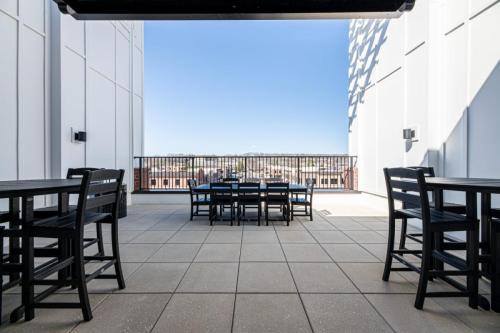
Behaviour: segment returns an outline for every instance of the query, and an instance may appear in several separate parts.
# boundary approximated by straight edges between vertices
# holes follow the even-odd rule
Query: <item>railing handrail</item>
[[[186,180],[192,178],[197,179],[199,183],[208,183],[227,175],[236,176],[242,179],[259,179],[264,180],[270,177],[278,177],[290,182],[303,183],[306,178],[312,178],[317,184],[316,188],[323,189],[357,190],[357,177],[356,166],[358,157],[346,154],[252,154],[198,155],[194,154],[186,155],[173,154],[165,156],[134,156],[134,187],[136,192],[183,190],[187,190]]]

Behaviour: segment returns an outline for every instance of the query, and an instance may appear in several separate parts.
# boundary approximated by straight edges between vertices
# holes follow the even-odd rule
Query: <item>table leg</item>
[[[69,194],[63,192],[58,194],[58,215],[63,216],[69,212]],[[69,257],[70,253],[71,246],[66,239],[58,239],[58,245],[60,260],[64,260],[65,258]],[[62,281],[68,279],[71,275],[71,270],[69,265],[67,268],[63,269],[58,272],[58,279]]]
[[[475,274],[468,276],[467,281],[467,290],[473,290],[478,291],[479,269],[478,265],[479,249],[479,224],[474,222],[474,232],[470,230],[467,234],[467,245],[469,257],[467,261],[467,265],[472,269],[475,270]],[[468,191],[466,193],[466,210],[467,218],[472,221],[477,221],[477,193]],[[478,293],[469,299],[469,305],[473,308],[477,308],[478,304]],[[474,243],[476,246],[472,247]]]
[[[487,255],[491,253],[491,242],[490,238],[491,232],[491,193],[482,193],[481,196],[481,242],[484,244],[481,248],[481,255]],[[491,273],[491,269],[490,264],[485,262],[481,266],[483,272]]]
[[[444,208],[444,197],[443,190],[439,189],[435,189],[433,194],[434,198],[435,209],[439,210],[443,210]],[[442,251],[444,246],[444,234],[442,233],[434,233],[433,238],[434,236],[434,246],[435,250],[440,251]],[[444,270],[444,264],[440,260],[434,259],[434,268],[437,270]]]
[[[9,229],[16,230],[20,228],[19,223],[19,215],[20,209],[19,202],[19,198],[9,198]],[[20,263],[20,257],[19,253],[20,249],[20,241],[19,237],[11,237],[9,240],[9,258],[11,263]],[[9,282],[12,282],[20,278],[20,273],[13,273],[9,275]]]
[[[23,264],[22,285],[22,301],[25,312],[25,320],[30,322],[34,317],[34,310],[33,306],[34,298],[34,286],[29,282],[33,279],[34,271],[34,239],[25,233],[23,233],[22,242],[22,260]],[[33,221],[33,197],[22,197],[22,222],[24,226]]]

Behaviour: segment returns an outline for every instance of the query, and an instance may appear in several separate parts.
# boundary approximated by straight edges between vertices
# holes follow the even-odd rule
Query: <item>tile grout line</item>
[[[287,266],[296,290],[296,294],[298,297],[307,320],[310,328],[312,333],[314,333],[314,329],[307,310],[306,308],[300,292],[294,277],[289,263],[280,238],[279,237],[278,233],[273,223],[274,230],[278,239],[278,242],[285,258],[285,261]]]
[[[338,265],[331,255],[327,252],[323,246],[314,236],[309,230],[306,231],[310,233],[310,234],[317,242],[323,251],[330,257],[333,262],[340,270],[344,275],[352,284],[359,292],[359,293],[370,305],[373,309],[388,326],[393,332],[397,332],[396,331],[388,321],[373,305],[368,299],[366,296],[359,288],[354,282],[348,274],[344,271],[340,265]],[[346,237],[350,238],[350,237],[341,230],[338,231],[342,232]],[[357,245],[358,244],[356,241],[351,238]]]
[[[231,324],[231,332],[234,332],[234,324],[236,308],[236,303],[238,291],[239,279],[240,268],[241,260],[243,238],[244,224],[241,231],[240,245],[240,249],[238,263],[238,267],[236,281],[235,291],[234,295],[233,310]]]
[[[149,332],[151,333],[154,329],[158,323],[163,314],[166,310],[167,307],[170,303],[172,299],[175,295],[178,289],[193,263],[196,257],[199,253],[210,232],[208,232],[203,241],[200,245],[190,264],[188,266],[181,278],[180,278],[178,283],[176,287],[172,293],[171,292],[171,296],[163,308],[161,312],[156,320],[152,326],[151,330]],[[186,222],[172,237],[184,227],[190,221],[186,221]],[[163,244],[167,244],[168,240]]]

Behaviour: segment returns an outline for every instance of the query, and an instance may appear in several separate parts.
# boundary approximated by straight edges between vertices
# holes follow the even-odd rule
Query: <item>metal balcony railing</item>
[[[307,178],[314,180],[316,189],[343,190],[349,191],[357,189],[357,176],[356,157],[344,155],[249,155],[202,156],[174,156],[146,157],[142,156],[134,158],[134,192],[139,193],[176,192],[188,190],[187,179],[196,179],[199,184],[209,183],[228,177],[235,177],[243,181],[258,181],[263,182],[276,180],[304,184]]]

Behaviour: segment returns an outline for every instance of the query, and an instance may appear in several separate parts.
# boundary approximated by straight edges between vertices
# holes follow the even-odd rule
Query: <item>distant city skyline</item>
[[[197,21],[145,22],[145,80],[144,84],[145,104],[145,155],[193,154],[242,154],[246,153],[271,154],[343,154],[347,152],[348,119],[347,112],[348,66],[348,21]]]

